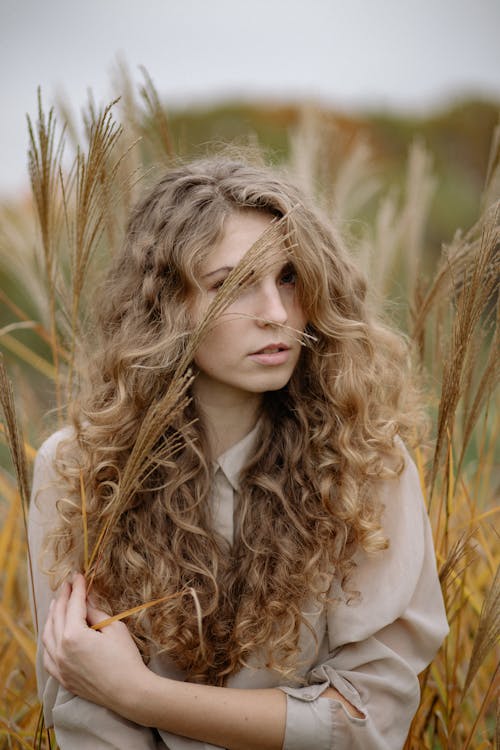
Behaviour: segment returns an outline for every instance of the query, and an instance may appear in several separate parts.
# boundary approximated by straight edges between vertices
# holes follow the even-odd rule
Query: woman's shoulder
[[[410,529],[416,530],[415,524],[421,525],[422,519],[426,514],[424,495],[420,472],[410,450],[401,437],[397,436],[394,439],[394,445],[397,449],[397,456],[391,456],[387,466],[397,473],[391,478],[381,478],[378,483],[377,490],[377,497],[382,504],[383,512],[383,525],[385,533],[392,537],[395,533],[399,536],[403,533],[412,535]],[[401,458],[404,460],[401,468]]]
[[[75,429],[70,425],[66,425],[53,433],[44,440],[37,451],[36,463],[44,462],[51,465],[54,461],[59,447],[65,443],[70,443],[71,439],[75,437]]]
[[[71,444],[71,439],[75,434],[74,428],[69,425],[59,429],[43,441],[37,453],[34,463],[28,528],[31,544],[41,545],[41,539],[46,530],[58,519],[56,504],[62,493],[59,474],[56,470],[55,462],[59,455],[58,448],[65,443]]]
[[[354,556],[355,565],[348,583],[349,590],[357,593],[352,602],[340,602],[329,609],[329,630],[332,649],[344,644],[342,639],[347,637],[352,641],[364,640],[403,618],[406,624],[404,633],[409,634],[425,627],[429,620],[426,611],[434,613],[441,639],[446,626],[436,568],[432,532],[426,508],[425,492],[422,486],[421,474],[408,447],[398,436],[394,441],[404,459],[404,467],[397,477],[380,479],[377,488],[377,499],[382,505],[381,527],[388,547],[375,553],[369,553],[359,549]]]
[[[65,441],[75,436],[75,429],[70,425],[66,425],[61,427],[46,438],[39,447],[38,452],[43,455],[50,456],[54,455],[59,445]]]

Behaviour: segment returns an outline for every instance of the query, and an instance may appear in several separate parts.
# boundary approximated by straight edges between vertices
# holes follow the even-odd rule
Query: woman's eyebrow
[[[222,271],[230,271],[234,269],[234,266],[223,266],[219,268],[207,273],[202,276],[202,278],[206,278],[216,274]]]
[[[230,272],[236,267],[234,266],[225,265],[207,273],[202,276],[202,280],[208,278],[221,272]],[[290,268],[294,268],[293,263],[289,260],[285,260],[279,270],[280,274],[284,270]],[[253,271],[249,272],[253,275]]]

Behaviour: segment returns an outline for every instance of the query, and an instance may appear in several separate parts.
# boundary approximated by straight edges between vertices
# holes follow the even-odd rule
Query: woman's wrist
[[[148,727],[155,727],[157,723],[156,707],[159,691],[163,697],[162,703],[167,698],[169,689],[174,685],[175,681],[165,677],[160,677],[144,664],[144,669],[130,680],[117,697],[120,706],[113,707],[114,711],[137,724]]]

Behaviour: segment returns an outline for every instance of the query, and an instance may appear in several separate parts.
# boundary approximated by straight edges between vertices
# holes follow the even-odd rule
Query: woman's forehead
[[[272,214],[265,213],[260,211],[249,210],[231,213],[226,217],[222,237],[207,254],[202,264],[202,276],[221,268],[235,267],[259,238],[268,230],[274,218]],[[267,259],[266,267],[271,260],[277,264],[285,262],[287,258],[287,254],[283,244],[277,244],[275,240],[264,251]]]

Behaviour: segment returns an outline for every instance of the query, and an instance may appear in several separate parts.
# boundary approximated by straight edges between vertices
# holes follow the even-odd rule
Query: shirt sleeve
[[[389,549],[375,555],[359,553],[356,558],[356,567],[348,588],[359,593],[351,603],[342,602],[328,606],[326,653],[307,675],[308,685],[300,688],[280,687],[287,695],[287,715],[283,750],[401,750],[420,699],[418,675],[432,660],[448,631],[448,626],[437,572],[431,531],[421,492],[418,472],[403,443],[399,441],[405,456],[405,468],[398,480],[381,480],[381,499],[384,505],[383,526],[389,541]],[[362,714],[363,718],[354,718],[338,700],[319,697],[328,686],[333,687]]]
[[[67,428],[52,435],[41,447],[35,460],[33,484],[28,523],[28,537],[33,570],[34,601],[29,586],[33,618],[38,625],[36,669],[39,697],[43,705],[45,725],[54,727],[60,750],[122,750],[127,747],[136,750],[152,750],[165,746],[161,739],[150,729],[135,724],[101,706],[85,700],[68,692],[53,678],[48,675],[43,666],[43,647],[41,637],[50,602],[54,594],[50,587],[48,576],[43,571],[51,563],[47,556],[41,557],[44,536],[57,521],[56,501],[62,496],[57,487],[57,477],[53,465],[57,444],[70,435]]]

